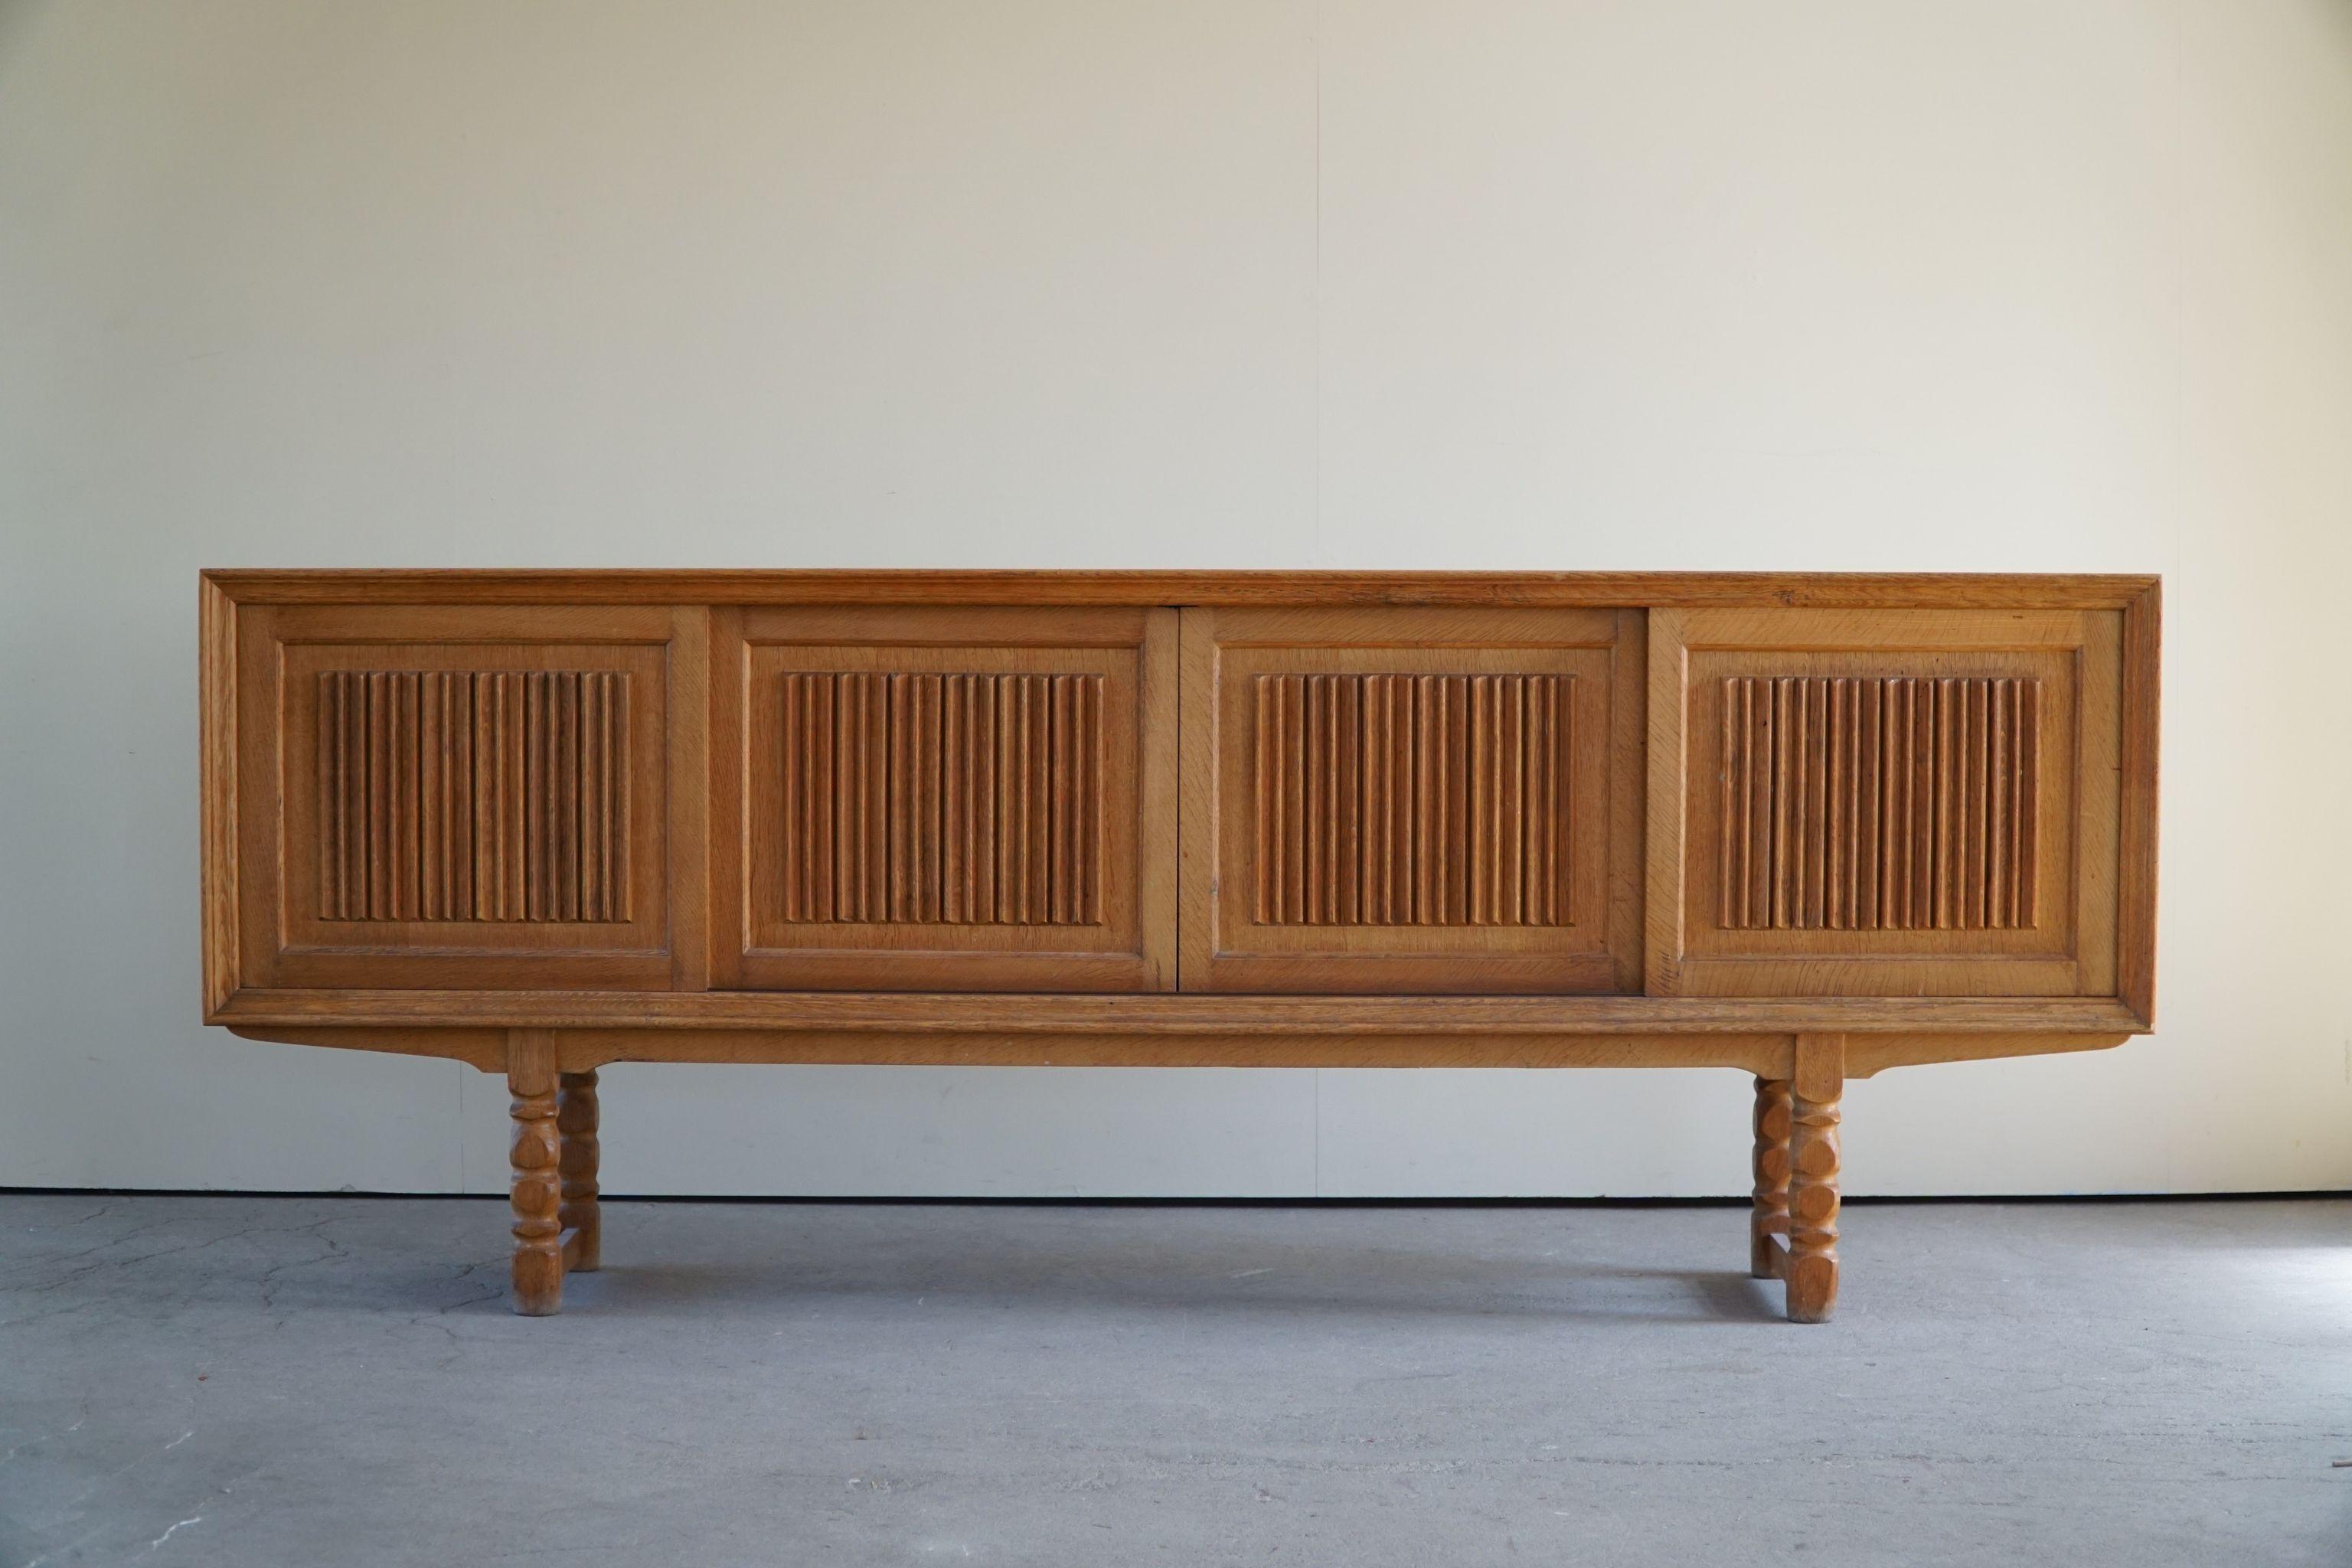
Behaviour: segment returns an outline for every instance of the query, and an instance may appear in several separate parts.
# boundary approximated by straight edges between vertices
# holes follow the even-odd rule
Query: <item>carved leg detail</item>
[[[508,1072],[513,1128],[510,1147],[510,1203],[513,1215],[512,1305],[521,1315],[553,1315],[561,1310],[563,1268],[559,1171],[561,1139],[557,1117],[557,1076],[552,1037],[539,1031],[514,1031],[509,1037]]]
[[[1753,1205],[1751,1215],[1751,1274],[1759,1279],[1781,1277],[1785,1257],[1784,1239],[1790,1231],[1790,1142],[1792,1131],[1792,1099],[1790,1080],[1759,1077],[1755,1079],[1753,1170]]]
[[[1790,1239],[1786,1278],[1788,1318],[1796,1322],[1824,1322],[1832,1316],[1838,1291],[1837,1225],[1840,1207],[1840,1131],[1843,1070],[1843,1037],[1799,1037],[1796,1076],[1793,1082]]]
[[[597,1072],[593,1070],[561,1074],[557,1118],[561,1137],[561,1227],[573,1234],[568,1255],[573,1271],[596,1271],[600,1266],[601,1225],[598,1176],[599,1162]]]

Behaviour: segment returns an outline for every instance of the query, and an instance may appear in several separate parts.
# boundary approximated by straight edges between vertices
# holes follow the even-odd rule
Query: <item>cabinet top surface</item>
[[[599,603],[1191,605],[1212,606],[1332,605],[1578,605],[1680,608],[1786,605],[1815,607],[2120,608],[2156,592],[2160,579],[2149,574],[1547,572],[722,570],[330,570],[215,569],[203,573],[204,582],[236,603],[334,605]]]

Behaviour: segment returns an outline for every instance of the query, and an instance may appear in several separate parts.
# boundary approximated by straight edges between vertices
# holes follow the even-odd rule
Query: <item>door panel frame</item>
[[[701,707],[707,613],[699,607],[657,605],[332,606],[247,605],[236,619],[238,968],[246,984],[290,987],[699,989],[707,981],[703,934]],[[392,670],[519,670],[578,668],[627,673],[646,682],[632,692],[626,840],[632,872],[629,919],[581,923],[400,919],[323,921],[296,901],[319,889],[320,847],[312,799],[289,799],[289,781],[305,779],[317,789],[316,689],[296,690],[326,669],[347,668],[332,649],[368,649],[383,657],[351,668]],[[413,830],[419,803],[389,808]]]
[[[714,986],[735,989],[1096,992],[1170,990],[1175,985],[1176,612],[1167,608],[958,606],[724,607],[713,612],[709,719],[713,774],[710,920]],[[772,784],[756,776],[758,740],[775,739],[762,675],[1103,673],[1106,677],[1100,924],[889,921],[789,921],[763,906],[782,846],[755,803]]]
[[[1641,973],[1643,805],[1643,739],[1646,694],[1645,616],[1640,609],[1463,607],[1223,608],[1187,606],[1183,612],[1181,988],[1185,991],[1352,994],[1563,994],[1636,992]],[[1572,859],[1570,877],[1581,900],[1574,924],[1259,925],[1247,904],[1255,807],[1244,786],[1256,736],[1226,734],[1236,698],[1226,654],[1233,649],[1290,649],[1290,660],[1234,659],[1254,673],[1577,673],[1573,700],[1598,748],[1586,753],[1586,790],[1570,795],[1570,831],[1586,822],[1583,852],[1600,862],[1588,877]],[[1598,820],[1581,814],[1597,801]]]
[[[1780,607],[1654,611],[1651,620],[1650,872],[1646,989],[1651,995],[1864,996],[2115,995],[2122,940],[2120,781],[2125,761],[2123,613],[2098,609],[1811,609]],[[2059,730],[2041,801],[2042,886],[2050,921],[2029,929],[1779,930],[1726,931],[1715,911],[1721,858],[1707,855],[1717,834],[1703,791],[1720,782],[1720,738],[1694,717],[1694,691],[1723,676],[1780,673],[1956,676],[2047,673],[2063,678],[2064,689],[2045,694],[2042,731]]]

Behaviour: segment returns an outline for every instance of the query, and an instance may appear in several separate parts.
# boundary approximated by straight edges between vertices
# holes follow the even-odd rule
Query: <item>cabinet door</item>
[[[1639,987],[1642,802],[1643,616],[1633,611],[1381,608],[1184,611],[1183,986],[1186,990],[1348,993],[1528,993],[1628,991]]]
[[[1657,994],[1787,995],[2114,994],[2116,987],[2120,616],[2117,612],[1757,610],[1659,612],[1651,618],[1654,724],[1650,988]]]
[[[672,834],[673,766],[686,769],[698,792],[698,721],[678,734],[675,681],[698,682],[705,644],[698,612],[653,608],[249,606],[239,617],[237,662],[239,931],[246,983],[262,986],[667,988],[699,983],[699,924],[681,932],[673,921],[672,891],[698,875],[698,849]],[[685,907],[698,916],[699,887]]]
[[[950,990],[1119,991],[1169,989],[1174,973],[1175,613],[1160,609],[806,608],[719,612],[712,688],[717,860],[713,881],[718,984],[742,987]]]

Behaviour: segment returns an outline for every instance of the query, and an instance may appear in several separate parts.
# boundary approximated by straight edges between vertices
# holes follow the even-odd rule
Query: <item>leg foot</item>
[[[1786,1256],[1784,1240],[1790,1229],[1790,1189],[1792,1101],[1790,1082],[1785,1079],[1755,1079],[1752,1212],[1751,1216],[1751,1275],[1760,1279],[1781,1277]]]
[[[561,1136],[561,1189],[560,1226],[571,1236],[565,1254],[573,1271],[593,1272],[600,1268],[601,1231],[598,1175],[600,1153],[597,1074],[593,1069],[560,1075],[557,1121]]]
[[[553,1037],[545,1032],[516,1030],[509,1035],[508,1072],[513,1128],[510,1147],[510,1204],[513,1215],[512,1309],[521,1315],[552,1315],[560,1311],[563,1269],[559,1177],[561,1137],[557,1123],[556,1060]]]
[[[1800,1036],[1792,1089],[1789,1253],[1786,1276],[1788,1317],[1797,1322],[1825,1322],[1832,1317],[1838,1291],[1837,1225],[1840,1205],[1840,1130],[1843,1069],[1843,1038],[1840,1036]]]

